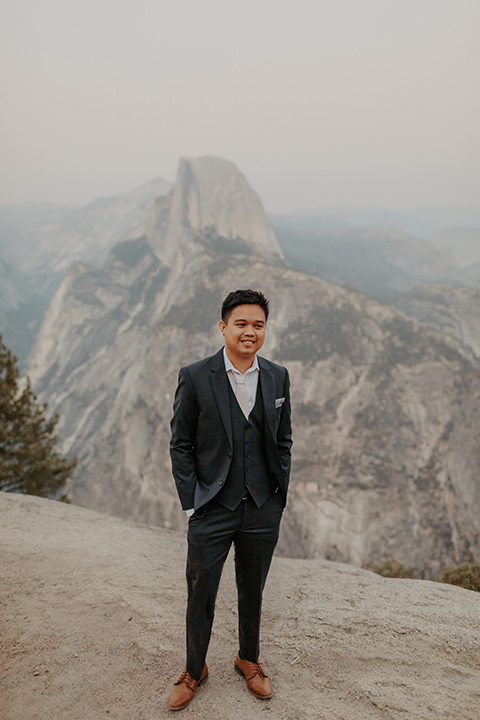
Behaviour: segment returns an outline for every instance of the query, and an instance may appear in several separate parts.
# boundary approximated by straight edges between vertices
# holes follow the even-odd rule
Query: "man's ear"
[[[226,325],[223,320],[220,320],[218,327],[219,327],[220,331],[224,336],[225,333]]]

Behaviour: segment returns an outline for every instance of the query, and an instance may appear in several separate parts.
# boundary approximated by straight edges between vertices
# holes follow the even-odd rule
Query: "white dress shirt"
[[[257,356],[256,354],[251,367],[243,374],[238,371],[234,366],[228,357],[225,346],[223,350],[225,366],[232,388],[236,396],[237,393],[237,385],[234,374],[241,376],[243,375],[245,379],[245,387],[249,409],[250,413],[252,411],[255,404],[259,374],[259,368]]]

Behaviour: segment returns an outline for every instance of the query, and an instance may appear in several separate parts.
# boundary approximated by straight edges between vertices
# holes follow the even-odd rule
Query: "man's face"
[[[226,322],[220,321],[219,328],[225,338],[225,345],[228,356],[234,365],[236,360],[240,362],[244,365],[250,359],[249,367],[253,361],[255,354],[263,346],[266,328],[266,318],[263,309],[257,305],[246,304],[236,306],[231,313]]]

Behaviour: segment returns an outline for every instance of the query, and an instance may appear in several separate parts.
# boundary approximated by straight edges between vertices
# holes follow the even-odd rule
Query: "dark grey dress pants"
[[[242,659],[254,662],[258,661],[262,596],[273,553],[278,539],[279,527],[283,511],[282,499],[279,493],[273,493],[259,509],[250,497],[242,501],[233,512],[213,501],[194,513],[189,519],[187,569],[188,598],[186,619],[187,631],[187,670],[193,678],[198,680],[204,667],[214,616],[215,601],[223,567],[232,543],[235,548],[235,566],[238,595],[239,652]]]

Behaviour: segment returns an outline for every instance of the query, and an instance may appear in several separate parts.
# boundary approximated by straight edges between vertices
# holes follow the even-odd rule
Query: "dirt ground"
[[[355,567],[318,560],[274,559],[265,594],[261,659],[272,681],[275,696],[267,702],[251,696],[232,667],[236,652],[236,595],[231,556],[227,562],[218,597],[214,630],[208,657],[210,676],[186,710],[173,714],[166,706],[168,692],[184,666],[185,538],[170,531],[138,525],[58,502],[0,493],[0,553],[1,669],[0,720],[157,720],[182,717],[200,720],[257,720],[262,717],[274,720],[479,720],[480,710],[480,594],[427,581],[385,579]]]

